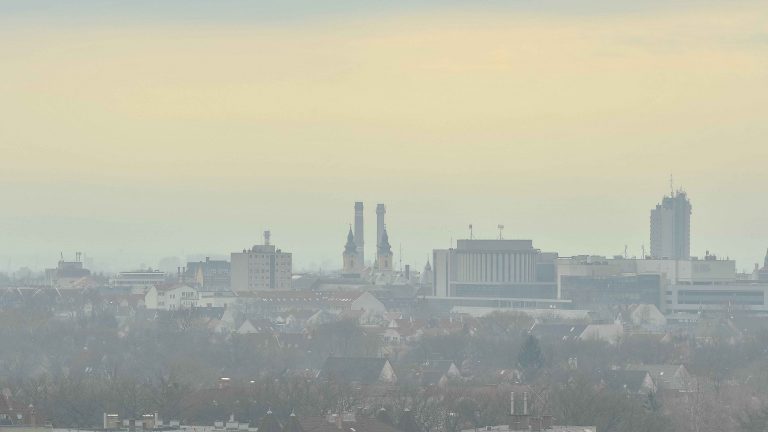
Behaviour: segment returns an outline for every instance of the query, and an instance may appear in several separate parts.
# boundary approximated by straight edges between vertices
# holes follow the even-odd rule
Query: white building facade
[[[168,286],[159,285],[151,287],[145,295],[145,306],[147,309],[172,311],[176,310],[189,309],[197,307],[200,299],[199,293],[196,289],[184,284],[177,284]]]
[[[554,296],[553,284],[540,284],[537,278],[537,267],[540,251],[532,246],[532,240],[458,240],[456,249],[433,250],[433,295],[437,297],[524,297],[550,298]]]

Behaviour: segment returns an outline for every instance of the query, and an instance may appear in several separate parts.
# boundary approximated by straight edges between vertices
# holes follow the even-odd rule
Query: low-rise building
[[[230,262],[225,260],[212,260],[207,256],[204,261],[192,262],[188,262],[186,268],[186,281],[192,281],[203,290],[208,291],[229,290],[231,285],[231,269]]]
[[[393,385],[397,383],[398,378],[391,364],[386,358],[364,357],[329,357],[318,375],[318,379],[326,381],[357,385]]]
[[[110,286],[117,288],[149,287],[165,283],[167,279],[167,274],[158,270],[149,269],[145,270],[142,270],[119,272],[114,278],[110,279]]]
[[[169,311],[194,308],[198,306],[200,298],[199,293],[196,289],[188,285],[179,283],[152,286],[145,295],[145,308],[153,310],[165,310]]]

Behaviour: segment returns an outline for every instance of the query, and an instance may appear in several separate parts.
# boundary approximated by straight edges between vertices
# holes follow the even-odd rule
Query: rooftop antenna
[[[473,225],[471,224],[468,225],[470,235],[470,239],[473,239]]]
[[[674,175],[670,174],[670,197],[674,197],[674,189],[673,176]]]
[[[504,226],[503,224],[499,224],[497,227],[499,231],[499,240],[503,240],[503,234]]]

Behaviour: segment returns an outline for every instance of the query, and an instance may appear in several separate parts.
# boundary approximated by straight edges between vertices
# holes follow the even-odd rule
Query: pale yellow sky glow
[[[278,24],[131,24],[120,28],[16,25],[0,29],[0,177],[4,206],[0,257],[57,255],[59,250],[91,249],[94,256],[121,257],[125,262],[154,264],[158,257],[188,253],[227,253],[258,241],[262,228],[272,228],[276,242],[294,253],[298,266],[338,267],[354,200],[367,201],[369,232],[373,233],[375,202],[387,202],[392,244],[403,244],[404,260],[422,265],[429,251],[463,235],[468,222],[490,237],[497,223],[505,223],[509,237],[533,238],[535,246],[564,253],[622,253],[626,243],[634,255],[648,242],[648,211],[667,192],[670,172],[689,193],[693,204],[692,252],[701,256],[706,249],[738,259],[738,269],[749,268],[768,248],[768,5],[735,6],[609,16],[458,11],[411,15],[386,15]]]

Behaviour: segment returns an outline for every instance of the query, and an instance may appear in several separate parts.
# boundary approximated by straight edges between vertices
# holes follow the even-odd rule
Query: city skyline
[[[692,255],[709,251],[738,260],[739,269],[748,269],[761,258],[768,234],[764,195],[768,98],[764,17],[768,8],[763,2],[620,2],[521,2],[517,7],[494,4],[476,8],[438,2],[332,3],[327,10],[307,2],[260,2],[243,9],[242,2],[163,2],[162,8],[143,1],[120,5],[91,0],[72,7],[42,0],[4,2],[0,9],[0,53],[3,57],[0,144],[0,192],[5,199],[0,220],[0,269],[12,271],[22,265],[48,266],[63,251],[78,251],[126,266],[149,265],[168,255],[228,253],[257,240],[268,227],[285,249],[296,251],[297,268],[337,264],[349,220],[349,201],[386,202],[395,260],[402,242],[406,261],[422,262],[432,249],[464,236],[467,224],[474,223],[478,235],[494,237],[496,224],[505,224],[508,237],[534,239],[543,249],[574,253],[622,254],[625,244],[637,256],[643,243],[649,248],[647,210],[659,200],[671,172],[696,205],[692,225]]]
[[[135,258],[139,262],[131,264],[120,260],[120,256],[107,253],[101,256],[75,244],[74,248],[48,253],[39,253],[33,258],[37,264],[23,263],[13,268],[14,257],[5,257],[7,267],[4,271],[11,273],[21,266],[39,270],[49,267],[56,257],[62,256],[66,260],[70,260],[70,255],[81,254],[86,250],[85,254],[96,264],[96,271],[114,272],[158,267],[158,261],[171,258],[178,258],[180,262],[211,257],[228,259],[231,253],[236,253],[241,250],[236,248],[229,251],[221,251],[206,249],[201,243],[198,250],[184,251],[175,255],[170,253],[153,257],[149,254],[145,255],[136,254]],[[343,240],[340,248],[335,244],[311,247],[302,247],[301,243],[295,244],[278,240],[278,247],[293,252],[298,259],[294,271],[333,271],[342,269],[342,261],[337,255],[345,249]],[[503,224],[496,225],[471,223],[448,232],[451,236],[445,239],[452,247],[456,247],[457,241],[464,239],[499,239],[501,225],[505,239],[533,240],[540,244],[537,237],[516,233]],[[646,230],[646,240],[638,245],[624,244],[614,251],[603,249],[588,250],[584,249],[563,249],[556,245],[537,248],[545,251],[557,252],[562,256],[589,255],[601,255],[609,257],[626,254],[628,258],[642,258],[643,249],[647,256],[651,256],[650,230]],[[445,242],[437,242],[423,254],[414,254],[407,247],[403,247],[403,242],[394,242],[393,247],[393,266],[397,270],[400,264],[409,264],[418,268],[431,258],[433,250],[447,248]],[[349,201],[346,206],[350,222],[345,225],[348,230],[355,226],[354,221],[358,215],[369,220],[367,231],[373,231],[377,237],[379,217],[371,207],[361,213],[357,211],[358,200],[355,204],[354,214]],[[701,258],[710,253],[721,258],[735,259],[739,271],[750,271],[753,262],[746,266],[738,260],[738,255],[725,254],[715,249],[692,249],[691,256]],[[309,265],[304,251],[319,248],[327,255],[320,264],[313,262]],[[369,244],[365,249],[368,253],[365,264],[375,268],[375,261],[377,246]],[[695,228],[698,215],[695,211],[692,217],[694,228],[691,235],[692,244],[704,243],[696,234]],[[244,244],[259,245],[264,244],[262,230],[258,237],[243,240]],[[423,238],[434,238],[434,232],[422,229]],[[422,236],[405,243],[425,244]],[[755,263],[761,263],[764,248],[758,251]],[[408,220],[407,215],[399,215],[395,220]],[[296,238],[289,230],[285,238]],[[375,215],[377,219],[376,224],[370,223]],[[662,195],[664,201],[671,195]],[[347,230],[342,238],[347,239]],[[338,221],[328,225],[339,225]],[[542,238],[549,238],[546,234]],[[337,256],[332,256],[335,251]]]
[[[761,0],[244,0],[0,0],[0,428],[0,432],[768,432],[768,175],[768,2]]]

